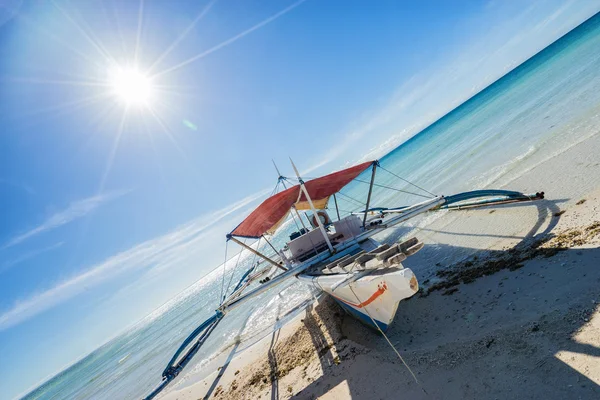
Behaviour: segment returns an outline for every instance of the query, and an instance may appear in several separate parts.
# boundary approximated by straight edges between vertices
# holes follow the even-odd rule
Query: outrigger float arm
[[[498,205],[538,200],[544,199],[544,192],[539,192],[528,194],[524,194],[520,192],[503,190],[475,190],[445,197],[441,196],[444,200],[437,208],[430,209],[431,211],[442,210],[455,210],[468,209],[486,206]],[[396,213],[400,215],[415,206],[400,206],[402,207],[389,208],[381,207],[371,208],[361,211],[353,212],[354,215],[361,215],[369,213],[390,214]]]

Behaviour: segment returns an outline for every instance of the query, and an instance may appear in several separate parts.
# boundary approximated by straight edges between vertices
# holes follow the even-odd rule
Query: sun
[[[115,97],[127,106],[149,106],[154,96],[154,89],[152,81],[148,76],[134,67],[114,67],[109,72],[109,80],[112,91]]]

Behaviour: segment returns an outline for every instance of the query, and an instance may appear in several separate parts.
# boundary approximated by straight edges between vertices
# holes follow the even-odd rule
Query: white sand
[[[418,275],[426,288],[450,280],[435,273],[468,256],[478,256],[472,265],[458,264],[465,275],[456,275],[462,280],[478,268],[489,267],[485,259],[511,255],[513,270],[505,269],[450,288],[459,290],[445,296],[443,289],[402,302],[388,335],[419,379],[418,385],[381,336],[345,315],[331,301],[322,301],[281,329],[235,357],[226,367],[198,383],[166,394],[163,399],[199,399],[209,393],[211,397],[230,399],[282,398],[315,399],[385,399],[389,398],[424,399],[538,398],[561,399],[600,399],[600,237],[594,229],[584,230],[600,219],[600,139],[596,135],[543,162],[536,159],[518,179],[503,178],[511,189],[533,192],[544,189],[548,200],[527,205],[454,212],[442,216],[417,235],[430,245],[406,262]],[[550,257],[540,256],[518,262],[532,256],[530,243],[553,236],[559,236],[545,245],[550,248],[563,245],[569,248]],[[523,250],[508,253],[515,246]]]

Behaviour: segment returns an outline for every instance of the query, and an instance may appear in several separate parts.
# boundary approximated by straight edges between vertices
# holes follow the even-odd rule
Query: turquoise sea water
[[[382,158],[381,166],[435,193],[448,194],[479,188],[498,187],[518,176],[524,165],[533,166],[540,155],[559,150],[567,144],[597,134],[600,127],[600,47],[600,14],[591,19],[520,66],[501,79]],[[161,371],[181,341],[202,321],[211,315],[217,304],[221,289],[222,265],[125,333],[115,338],[27,395],[26,399],[100,399],[141,398],[159,383]],[[244,305],[226,317],[174,385],[181,387],[213,371],[210,359],[247,346],[289,318],[295,310],[310,301],[316,293],[296,282],[289,282],[259,297],[252,304]],[[420,197],[376,187],[373,206],[396,206],[420,201]],[[338,198],[340,209],[347,211],[359,209],[361,205],[350,199],[364,200],[367,185],[357,182],[349,185]],[[402,183],[384,170],[376,175],[378,184],[423,194],[419,189]],[[253,261],[251,256],[241,260],[232,281],[232,286]],[[236,256],[225,267],[230,272],[236,260]],[[366,174],[359,179],[369,180]]]

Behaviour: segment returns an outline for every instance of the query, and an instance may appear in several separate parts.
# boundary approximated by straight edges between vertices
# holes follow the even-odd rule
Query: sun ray
[[[100,5],[104,16],[105,23],[110,24],[113,20],[116,27],[117,35],[120,41],[121,48],[122,54],[128,54],[128,50],[126,44],[123,34],[118,12],[117,12],[114,1],[111,4],[110,11],[104,3],[104,1],[100,1]]]
[[[37,116],[48,113],[60,113],[66,111],[75,111],[82,108],[82,107],[89,106],[103,99],[109,97],[109,93],[102,92],[104,93],[96,94],[75,100],[35,110],[30,110],[13,116],[19,118],[30,118],[34,116]]]
[[[170,46],[156,59],[148,69],[150,73],[156,66],[160,64],[165,57],[184,39],[185,39],[190,32],[197,24],[204,17],[217,1],[218,0],[212,0],[206,5],[198,15],[186,29],[182,33],[178,38],[174,40]]]
[[[306,1],[307,0],[300,0],[296,2],[257,24],[209,49],[171,67],[155,74],[152,78],[155,78],[177,70],[214,52],[233,43],[251,33],[274,21],[280,17],[291,11]]]
[[[106,51],[100,43],[95,42],[89,34],[81,27],[79,23],[72,18],[68,13],[53,0],[49,0],[53,5],[83,36],[96,50],[104,59],[105,62],[109,64],[116,64],[116,62],[112,56]]]
[[[137,66],[139,60],[140,44],[141,35],[143,23],[144,0],[140,0],[140,2],[138,12],[138,20],[136,36],[136,40],[134,52],[134,62]]]
[[[79,26],[91,39],[105,54],[107,59],[114,64],[118,62],[113,55],[104,45],[102,41],[94,32],[94,31],[87,22],[85,18],[81,16],[79,12],[75,9],[79,20],[81,21]]]
[[[99,68],[103,68],[103,66],[95,60],[88,55],[78,50],[73,47],[67,42],[57,36],[50,31],[42,27],[23,14],[17,14],[17,18],[32,28],[38,31],[44,36],[49,38],[62,45],[67,49],[74,53],[80,57],[84,60],[94,65]]]
[[[33,84],[63,85],[72,86],[79,86],[83,87],[88,86],[104,87],[108,87],[111,85],[104,81],[82,80],[71,80],[49,79],[43,79],[27,77],[10,77],[1,79],[0,78],[0,82],[28,83]]]

